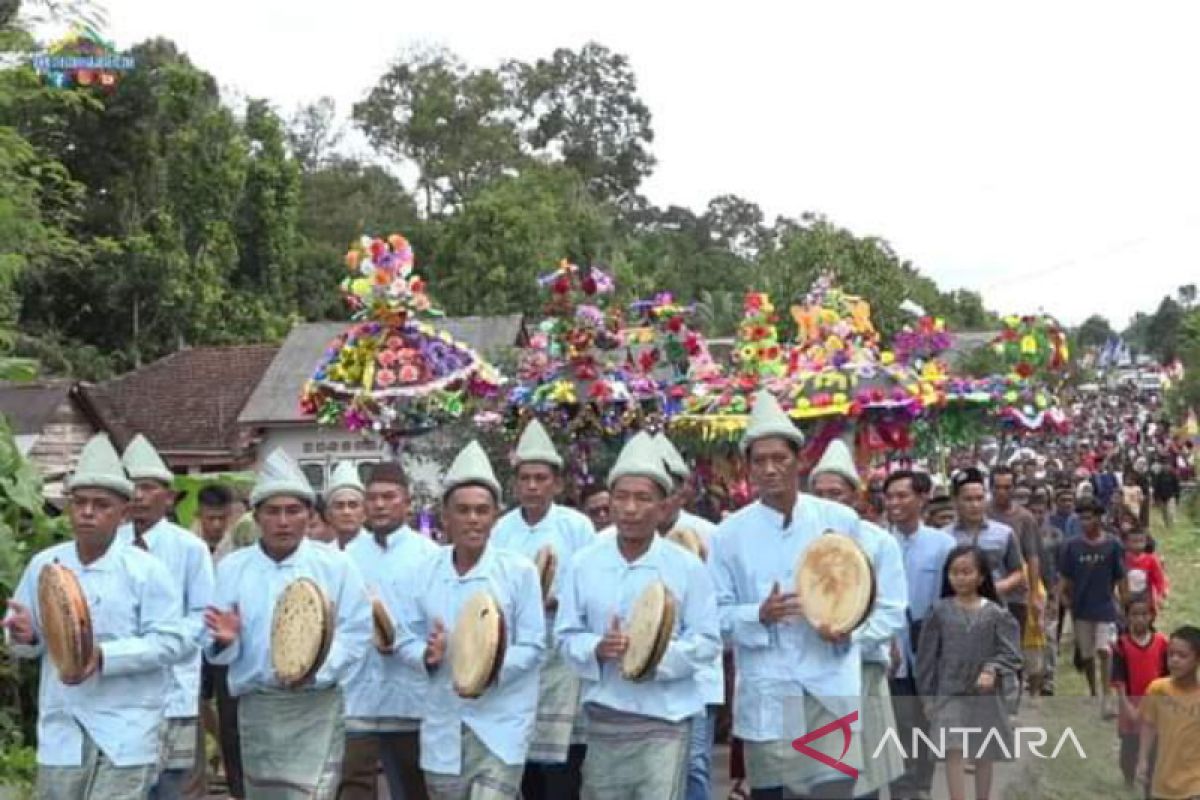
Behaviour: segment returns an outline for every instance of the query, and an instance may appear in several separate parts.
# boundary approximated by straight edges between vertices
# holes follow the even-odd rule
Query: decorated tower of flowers
[[[339,287],[352,315],[352,324],[326,347],[302,393],[301,408],[324,424],[340,424],[353,431],[373,431],[395,447],[402,436],[423,432],[461,416],[472,399],[495,395],[500,381],[499,373],[470,348],[428,322],[441,316],[428,297],[424,280],[415,273],[413,249],[404,237],[395,233],[386,239],[363,237],[345,255],[346,274]]]

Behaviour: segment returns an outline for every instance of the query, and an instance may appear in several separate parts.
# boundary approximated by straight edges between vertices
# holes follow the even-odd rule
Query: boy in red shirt
[[[1141,595],[1127,602],[1125,612],[1129,629],[1119,637],[1114,649],[1111,682],[1120,698],[1118,729],[1120,744],[1120,766],[1128,788],[1133,789],[1136,774],[1141,723],[1139,708],[1149,683],[1168,674],[1167,665],[1168,638],[1152,629],[1153,613],[1149,597]]]
[[[1123,533],[1121,538],[1125,553],[1125,562],[1130,596],[1149,595],[1152,615],[1157,615],[1167,595],[1169,586],[1165,571],[1157,554],[1147,551],[1148,536],[1144,528],[1137,528]]]

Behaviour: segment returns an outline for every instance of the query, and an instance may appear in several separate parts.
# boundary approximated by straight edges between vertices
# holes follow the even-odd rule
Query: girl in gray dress
[[[990,796],[993,760],[1012,760],[1013,737],[1001,687],[1007,681],[1016,681],[1021,662],[1017,621],[998,600],[985,554],[976,546],[963,545],[949,552],[944,570],[942,595],[923,623],[917,650],[917,685],[930,722],[930,738],[936,747],[946,752],[948,789],[951,800],[965,799],[964,758],[974,759],[976,798],[984,800]],[[982,730],[964,737],[963,728]]]

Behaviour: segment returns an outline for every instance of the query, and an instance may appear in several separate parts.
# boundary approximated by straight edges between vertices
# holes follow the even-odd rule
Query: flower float
[[[344,261],[347,274],[340,285],[341,293],[351,311],[354,323],[327,346],[303,392],[301,408],[323,424],[340,424],[353,431],[375,431],[395,446],[401,436],[419,433],[461,416],[472,399],[494,395],[500,382],[499,374],[470,348],[423,320],[441,316],[427,296],[425,282],[415,273],[413,249],[404,237],[396,233],[385,239],[362,237],[346,254]]]
[[[1066,335],[1058,324],[1048,316],[1009,316],[1003,319],[1004,328],[991,344],[993,351],[1002,358],[1012,374],[1025,379],[1037,376],[1044,378],[1053,377],[1067,366],[1069,353]]]

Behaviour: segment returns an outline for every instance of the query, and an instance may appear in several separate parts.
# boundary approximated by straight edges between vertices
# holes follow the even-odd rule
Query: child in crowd
[[[1004,700],[1003,682],[1016,680],[1021,665],[1018,624],[998,598],[984,554],[978,547],[962,545],[949,552],[943,572],[942,598],[931,610],[922,627],[918,646],[917,681],[919,694],[926,699],[926,714],[930,721],[931,740],[947,742],[947,784],[951,800],[965,799],[965,758],[974,759],[976,799],[985,800],[990,797],[993,761],[1011,759],[1013,733]],[[967,753],[953,745],[963,745],[963,728],[980,731],[965,742]]]
[[[1120,765],[1127,787],[1132,789],[1135,781],[1141,724],[1139,708],[1149,683],[1167,675],[1167,654],[1169,641],[1165,635],[1153,629],[1154,610],[1148,596],[1142,595],[1131,600],[1124,606],[1128,630],[1120,636],[1114,648],[1112,668],[1112,684],[1119,698],[1119,714],[1118,731],[1120,743]]]
[[[1137,773],[1139,780],[1149,783],[1152,750],[1157,745],[1157,753],[1154,759],[1151,796],[1165,800],[1186,800],[1200,796],[1200,759],[1197,755],[1200,738],[1200,627],[1183,626],[1171,634],[1167,658],[1168,676],[1154,681],[1148,687],[1140,709],[1143,721],[1139,752]]]
[[[1121,538],[1125,554],[1125,564],[1130,595],[1146,594],[1150,602],[1152,614],[1156,615],[1162,609],[1162,605],[1166,598],[1169,586],[1165,571],[1157,554],[1147,551],[1148,536],[1144,528],[1140,526],[1123,532]]]

